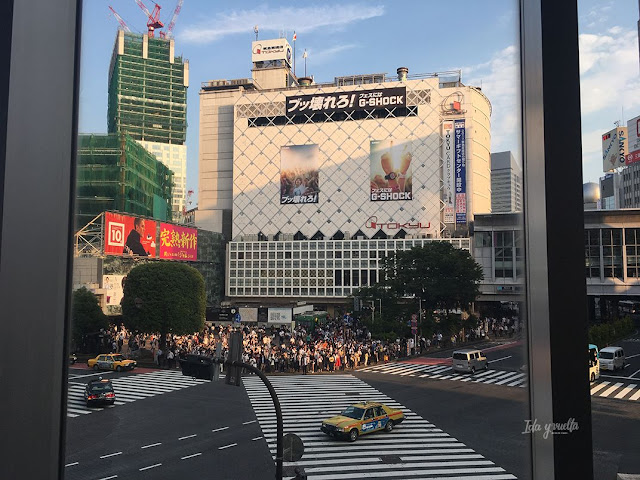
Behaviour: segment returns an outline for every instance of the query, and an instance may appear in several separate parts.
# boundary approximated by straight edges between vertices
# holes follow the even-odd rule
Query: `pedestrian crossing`
[[[450,365],[431,365],[415,364],[398,362],[372,366],[357,370],[361,372],[371,372],[413,377],[490,384],[525,388],[527,384],[526,373],[494,370],[489,370],[473,374],[462,374],[453,372]],[[591,384],[591,395],[596,397],[618,399],[632,401],[640,401],[640,384],[619,382],[612,382],[600,380]]]
[[[285,472],[284,478],[294,478],[293,467],[302,467],[309,480],[350,479],[374,478],[383,479],[450,478],[476,480],[508,480],[517,478],[426,420],[356,377],[349,375],[297,376],[275,376],[269,378],[277,393],[283,412],[284,432],[297,434],[304,442],[304,454],[299,462],[284,462]],[[379,432],[361,437],[354,443],[332,438],[320,431],[321,421],[339,413],[348,406],[359,401],[379,401],[389,406],[402,409],[405,415],[405,421],[390,432]],[[276,420],[274,407],[267,389],[258,377],[244,377],[243,382],[270,450],[275,460],[276,448]]]
[[[425,378],[466,382],[481,383],[524,388],[527,384],[526,374],[521,372],[516,372],[496,370],[488,370],[472,374],[461,374],[453,371],[450,365],[431,365],[415,364],[399,362],[372,366],[357,370],[360,372],[372,372],[421,378]]]
[[[67,417],[73,418],[116,406],[121,405],[154,396],[186,388],[203,383],[207,383],[207,380],[196,379],[182,375],[181,371],[163,371],[124,376],[117,378],[110,378],[116,397],[115,405],[96,407],[87,407],[84,398],[84,390],[87,382],[82,382],[71,379],[68,384]]]

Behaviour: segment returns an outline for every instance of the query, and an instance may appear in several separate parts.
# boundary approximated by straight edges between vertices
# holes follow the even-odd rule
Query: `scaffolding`
[[[80,135],[78,145],[77,182],[76,189],[76,229],[88,224],[103,211],[112,210],[164,220],[171,218],[172,191],[173,185],[173,172],[128,135],[103,134],[101,135]]]
[[[151,38],[138,34],[119,32],[123,37],[123,47],[117,38],[109,74],[108,127],[110,133],[123,132],[138,140],[184,145],[186,138],[186,96],[188,81],[188,63],[180,57],[173,57],[173,40]]]

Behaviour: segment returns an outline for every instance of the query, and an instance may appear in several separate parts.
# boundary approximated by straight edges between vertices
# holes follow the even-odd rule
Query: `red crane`
[[[109,8],[123,29],[127,32],[131,32],[130,28],[127,25],[120,15],[110,6],[109,7]]]
[[[159,20],[159,15],[161,7],[157,3],[153,2],[155,6],[152,13],[150,12],[142,1],[143,0],[135,0],[138,5],[148,17],[147,25],[148,29],[148,36],[153,39],[155,30],[164,27],[164,23]]]
[[[163,38],[170,38],[173,36],[172,31],[175,25],[176,20],[181,10],[184,0],[179,0],[174,11],[173,15],[167,28],[165,32],[161,31],[159,35]]]

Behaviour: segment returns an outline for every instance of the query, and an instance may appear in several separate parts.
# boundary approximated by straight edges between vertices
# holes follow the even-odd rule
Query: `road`
[[[528,413],[526,380],[516,366],[524,364],[521,344],[507,343],[482,346],[491,363],[488,371],[469,375],[454,375],[446,361],[451,352],[440,352],[429,359],[391,363],[340,375],[291,375],[270,377],[279,395],[285,418],[285,431],[299,434],[305,443],[305,454],[297,465],[304,468],[309,478],[410,478],[529,479],[529,436],[522,433]],[[244,377],[242,387],[228,386],[222,382],[195,381],[176,372],[154,370],[101,374],[112,379],[119,402],[114,407],[89,410],[83,414],[75,396],[83,383],[94,377],[94,372],[71,368],[65,471],[68,479],[158,478],[177,479],[204,477],[225,479],[274,478],[275,418],[266,390],[255,376]],[[640,461],[634,448],[640,443],[640,400],[630,400],[636,390],[625,391],[638,379],[633,370],[623,379],[604,378],[593,384],[592,389],[608,381],[592,398],[595,467],[597,479],[614,479],[617,472],[640,473]],[[362,437],[354,444],[329,438],[319,431],[319,421],[340,411],[345,405],[364,400],[377,400],[404,410],[408,420],[389,433],[381,432]],[[622,344],[630,357],[640,350],[640,342],[633,341]],[[285,464],[285,478],[293,478],[293,464]],[[619,383],[624,384],[605,397],[598,396]],[[629,360],[633,366],[638,356]]]

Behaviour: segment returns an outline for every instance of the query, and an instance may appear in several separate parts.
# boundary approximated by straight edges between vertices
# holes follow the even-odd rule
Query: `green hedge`
[[[589,330],[589,342],[596,345],[600,348],[603,348],[608,345],[619,339],[627,336],[634,332],[634,325],[630,317],[626,317],[609,323],[605,323],[591,327]]]

